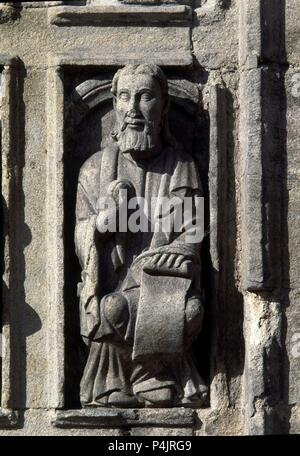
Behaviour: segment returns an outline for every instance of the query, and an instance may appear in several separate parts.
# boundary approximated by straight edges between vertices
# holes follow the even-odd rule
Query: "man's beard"
[[[116,137],[121,153],[128,153],[132,152],[137,154],[134,155],[139,155],[139,151],[143,156],[146,153],[150,153],[155,150],[158,144],[157,138],[155,137],[153,125],[149,122],[145,124],[143,130],[139,130],[132,128],[125,123],[122,126],[119,130]]]

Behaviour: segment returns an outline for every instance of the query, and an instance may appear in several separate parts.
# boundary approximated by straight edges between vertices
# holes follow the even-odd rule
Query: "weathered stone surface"
[[[298,65],[289,69],[286,73],[285,83],[286,91],[286,110],[287,144],[286,144],[288,152],[287,169],[287,174],[291,176],[291,177],[300,175],[299,143],[297,123],[300,113],[300,66]]]
[[[158,436],[169,437],[189,437],[193,436],[193,430],[190,428],[177,428],[173,427],[169,428],[159,428],[153,427],[151,428],[135,428],[131,429],[130,435],[133,437],[137,436],[138,437],[145,436],[160,437]]]
[[[247,308],[245,318],[245,334],[247,342],[245,365],[246,376],[245,383],[245,408],[248,415],[248,432],[252,434],[270,434],[283,433],[287,432],[288,423],[285,414],[287,408],[283,402],[284,378],[280,374],[280,366],[284,366],[285,360],[285,354],[282,345],[282,339],[284,328],[282,318],[281,303],[277,302],[266,301],[250,293],[247,297]],[[265,374],[267,372],[271,374],[267,378]]]
[[[15,20],[19,17],[19,13],[17,9],[12,5],[8,3],[5,3],[0,5],[0,24],[14,21]]]
[[[185,428],[193,429],[195,421],[195,411],[188,409],[171,409],[167,410],[159,409],[150,409],[146,410],[136,409],[119,409],[91,408],[89,409],[70,411],[57,411],[55,415],[52,419],[52,423],[55,427],[64,428],[129,428],[133,427],[142,428],[152,427],[161,428]]]
[[[242,26],[240,30],[241,36],[241,41],[243,45],[240,51],[240,63],[251,67],[256,58],[261,62],[270,63],[286,63],[285,42],[285,11],[283,3],[279,0],[276,0],[272,5],[268,2],[262,2],[258,0],[253,1],[240,3],[241,21]]]
[[[129,4],[139,4],[143,5],[143,4],[147,5],[154,4],[188,4],[188,5],[192,4],[192,1],[190,0],[183,1],[179,0],[118,0],[122,2],[122,3]]]
[[[81,7],[63,7],[49,10],[49,20],[50,24],[54,24],[60,26],[68,26],[72,25],[83,26],[105,25],[109,24],[113,26],[120,24],[134,24],[150,26],[154,24],[160,24],[173,23],[177,25],[184,24],[188,24],[191,20],[191,11],[189,7],[178,5],[171,8],[165,7],[143,7],[133,6],[126,8],[125,6],[121,7],[104,5],[105,6]]]
[[[293,65],[299,65],[300,57],[300,46],[299,35],[300,27],[298,19],[300,15],[300,4],[295,0],[286,0],[286,11],[282,13],[285,18],[286,23],[285,34],[286,57],[288,62]]]
[[[173,4],[171,5],[177,4],[190,5],[192,4],[192,0],[111,0],[115,2],[117,2],[124,3],[122,4],[143,5],[150,5]],[[95,0],[89,0],[89,4],[94,5],[106,3],[104,2],[108,0],[105,0]]]
[[[234,2],[231,8],[228,10],[222,2],[208,1],[204,6],[195,10],[194,17],[194,26],[192,30],[192,39],[193,51],[196,58],[200,65],[208,70],[220,69],[226,67],[236,67],[238,59],[238,45],[239,39],[238,30],[236,26],[236,22],[238,15],[238,2]],[[232,30],[232,33],[228,34],[228,30]],[[222,44],[220,49],[220,42]]]
[[[64,53],[57,53],[49,56],[48,62],[50,66],[77,66],[81,67],[90,66],[98,66],[111,68],[113,66],[119,67],[128,64],[153,63],[165,67],[191,67],[193,60],[192,54],[186,50],[171,52],[163,50],[149,56],[140,57],[139,53],[133,51],[129,53],[120,53],[115,48],[109,55],[106,53],[91,53],[90,51],[74,50]]]
[[[196,436],[215,436],[217,432],[219,436],[236,436],[243,435],[244,433],[243,425],[241,419],[241,414],[243,414],[243,410],[238,408],[232,408],[225,411],[223,407],[219,409],[215,409],[209,410],[198,412],[199,417],[198,422],[197,430],[195,432]]]
[[[299,188],[299,111],[300,89],[299,0],[273,1],[203,0],[91,0],[86,2],[7,2],[0,5],[1,135],[1,179],[3,224],[1,234],[2,315],[4,342],[1,361],[1,394],[0,435],[107,435],[112,437],[150,435],[225,435],[299,433],[300,336],[299,305]],[[110,86],[115,71],[127,64],[151,63],[162,66],[170,85],[172,132],[195,158],[204,189],[206,212],[212,219],[203,243],[202,286],[204,290],[205,317],[201,336],[196,342],[196,353],[211,394],[204,407],[196,410],[182,409],[90,410],[80,409],[79,386],[87,353],[80,337],[76,284],[80,275],[74,251],[74,210],[78,170],[88,156],[96,152],[114,125],[113,102]],[[97,84],[85,90],[90,81],[108,81],[102,99]]]
[[[291,411],[290,424],[290,433],[293,434],[300,434],[300,417],[299,419],[300,413],[300,409],[298,405],[293,407],[292,407]]]
[[[18,425],[9,429],[0,429],[0,436],[98,436],[100,435],[112,437],[121,437],[125,434],[122,429],[112,428],[108,429],[108,428],[100,430],[99,429],[73,428],[68,429],[55,427],[51,423],[53,412],[42,410],[36,410],[32,409],[24,412],[20,412],[19,416]]]
[[[287,324],[286,345],[287,356],[286,369],[289,373],[285,375],[286,387],[286,396],[288,396],[288,403],[292,406],[299,403],[300,397],[300,323],[299,296],[300,298],[299,281],[299,265],[300,245],[299,241],[300,181],[299,136],[297,120],[300,114],[300,69],[299,65],[289,68],[286,74],[286,102],[285,106],[286,114],[286,173],[283,183],[284,193],[284,205],[286,217],[285,224],[286,248],[286,260],[284,264],[284,276],[285,300]],[[299,429],[299,411],[296,405],[291,415],[292,428]],[[289,24],[291,27],[291,9],[287,10]],[[288,41],[295,35],[290,31]],[[289,9],[293,6],[289,1]],[[298,25],[294,23],[295,28]]]
[[[0,410],[0,429],[3,428],[5,429],[6,428],[8,429],[16,427],[18,424],[18,418],[17,414],[13,412]]]

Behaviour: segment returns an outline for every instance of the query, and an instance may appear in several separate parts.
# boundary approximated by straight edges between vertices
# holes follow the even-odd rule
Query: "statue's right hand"
[[[135,194],[135,190],[133,186],[130,181],[126,180],[113,180],[108,187],[106,196],[99,198],[97,202],[97,207],[98,213],[96,221],[96,227],[99,233],[103,235],[104,234],[111,233],[115,232],[117,224],[117,213],[119,210],[121,205],[128,202]]]
[[[135,190],[132,183],[128,180],[115,180],[110,183],[110,184],[107,192],[108,196],[112,197],[117,205],[121,204],[128,199],[132,198],[135,194]]]

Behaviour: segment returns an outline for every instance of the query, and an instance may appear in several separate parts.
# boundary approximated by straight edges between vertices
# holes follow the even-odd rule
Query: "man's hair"
[[[135,65],[129,64],[122,68],[123,69],[118,70],[113,79],[112,84],[112,92],[116,97],[117,91],[118,82],[121,76],[144,74],[148,75],[152,77],[157,81],[160,86],[162,94],[166,101],[168,98],[168,81],[165,75],[161,69],[157,65],[153,64],[143,64]]]

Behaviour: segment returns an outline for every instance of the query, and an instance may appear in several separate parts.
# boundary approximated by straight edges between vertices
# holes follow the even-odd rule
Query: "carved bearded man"
[[[81,401],[83,406],[126,407],[152,406],[161,407],[199,405],[207,391],[196,368],[191,349],[192,342],[200,331],[203,315],[200,281],[200,242],[186,242],[187,226],[182,232],[150,230],[131,231],[124,232],[117,227],[114,233],[104,229],[107,219],[112,215],[109,208],[102,207],[99,201],[108,198],[113,199],[118,212],[122,203],[121,193],[125,190],[128,198],[143,198],[150,203],[151,198],[160,197],[195,198],[201,196],[201,187],[195,163],[192,158],[182,151],[171,137],[168,127],[168,82],[160,68],[155,65],[128,65],[117,72],[113,80],[112,88],[116,118],[116,126],[109,144],[85,162],[80,171],[77,199],[75,240],[76,250],[82,269],[82,281],[79,285],[81,335],[90,349],[81,384]]]

